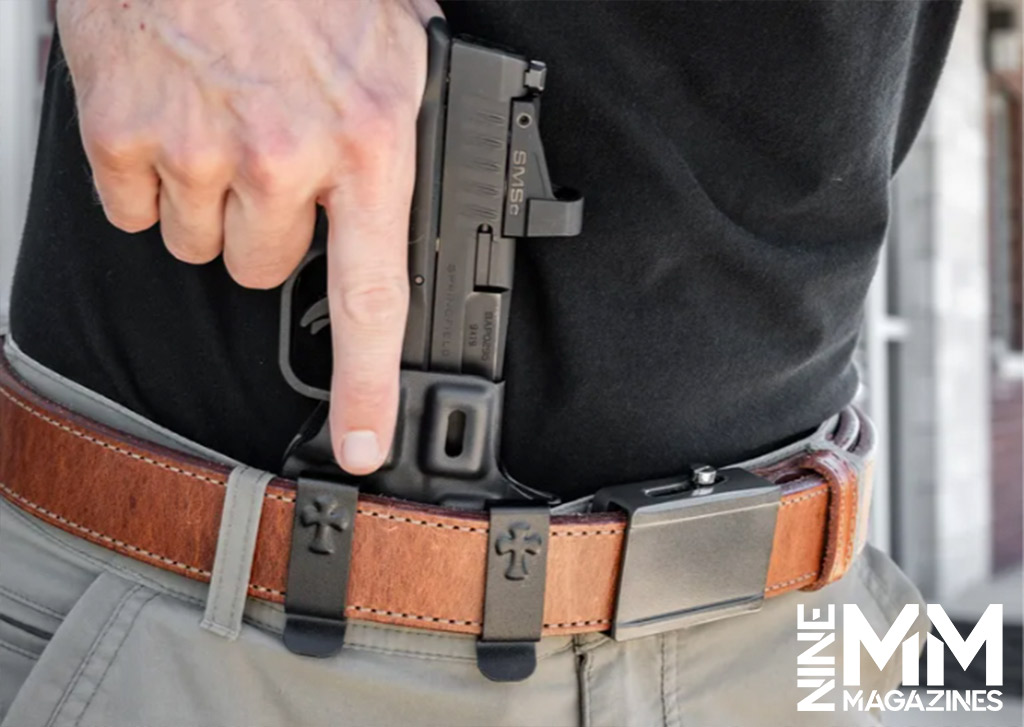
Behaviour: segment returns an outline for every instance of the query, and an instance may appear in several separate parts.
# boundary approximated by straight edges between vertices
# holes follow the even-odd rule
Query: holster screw
[[[715,484],[717,477],[717,471],[713,466],[701,464],[699,465],[693,465],[691,478],[693,483],[697,486],[709,486]]]

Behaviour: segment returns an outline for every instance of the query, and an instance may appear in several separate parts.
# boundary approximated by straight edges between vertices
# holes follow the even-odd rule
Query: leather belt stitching
[[[125,542],[89,528],[70,520],[31,501],[13,490],[4,483],[0,481],[0,489],[32,510],[39,512],[76,530],[132,551],[151,557],[169,565],[173,565],[185,570],[205,576],[210,577],[212,572],[167,557]]]
[[[808,572],[798,577],[774,584],[765,588],[765,593],[796,584],[805,581],[809,580],[817,576],[817,572]]]
[[[6,484],[0,482],[0,489],[26,506],[57,520],[75,529],[132,551],[151,557],[160,561],[206,577],[211,577],[211,572],[166,557],[87,528],[42,507],[10,489]],[[356,605],[347,605],[346,610],[350,611],[372,613],[422,621],[441,622],[460,625],[479,626],[480,622],[404,613]],[[544,628],[561,628],[604,624],[609,622],[608,618],[561,623],[545,623]],[[769,592],[811,579],[817,576],[817,572],[809,572],[797,577],[765,587],[765,592]],[[286,592],[256,584],[250,583],[249,588],[256,591],[283,597]],[[827,491],[821,491],[805,495],[781,504],[784,506],[822,495]],[[359,512],[364,514],[427,525],[425,521],[417,521],[376,513]],[[593,534],[618,534],[622,531],[593,531]],[[478,533],[481,529],[472,529]]]
[[[847,570],[852,551],[856,527],[847,527],[846,514],[852,498],[852,507],[856,509],[856,492],[845,486],[833,467],[829,465],[827,460],[821,463],[815,463],[806,458],[803,465],[816,472],[823,478],[832,497],[838,499],[838,504],[828,518],[827,523],[829,528],[835,528],[836,533],[834,538],[830,537],[826,538],[820,574],[817,580],[811,584],[813,591],[833,582]]]
[[[147,464],[178,474],[223,487],[226,483],[224,479],[208,476],[139,454],[94,437],[83,431],[66,425],[44,414],[5,390],[0,389],[5,398],[33,416],[58,429],[90,443]],[[188,572],[209,578],[210,571],[175,560],[114,538],[76,523],[33,502],[11,489],[4,483],[0,483],[0,489],[29,508],[90,536]],[[780,505],[785,507],[828,494],[838,494],[839,513],[844,513],[849,503],[850,496],[845,487],[838,486],[836,473],[814,468],[830,487],[782,501]],[[356,511],[360,515],[416,525],[486,535],[488,528],[427,521],[360,508]],[[345,610],[393,616],[397,618],[472,626],[479,626],[480,622],[398,612],[358,605],[347,605]],[[839,564],[847,562],[852,548],[852,537],[846,538],[844,518],[840,516],[834,543],[826,543],[826,562],[829,554],[829,546],[840,551]],[[612,526],[610,530],[573,530],[553,531],[550,535],[568,537],[622,535],[626,526]],[[818,572],[809,572],[797,577],[767,586],[766,593],[818,577]],[[562,628],[610,623],[608,618],[560,623],[545,623],[544,628]],[[284,597],[283,591],[256,584],[249,584],[251,591]],[[296,498],[268,492],[264,498],[293,504]],[[822,573],[823,581],[830,575]]]
[[[0,393],[14,404],[38,418],[55,427],[98,446],[114,451],[127,457],[153,465],[172,472],[222,486],[226,484],[224,480],[213,478],[138,454],[96,438],[83,431],[75,429],[53,419],[33,408],[1,388]]]
[[[212,576],[210,571],[195,567],[111,537],[97,531],[92,530],[42,507],[10,489],[5,483],[0,483],[0,489],[29,508],[56,520],[74,529],[113,544],[158,560],[164,563],[207,577]],[[442,617],[397,612],[358,605],[346,605],[346,611],[370,613],[420,621],[439,622],[457,625],[480,626],[480,621],[451,619]],[[561,628],[604,624],[609,623],[608,619],[593,620],[559,623],[545,623],[544,628]],[[283,597],[285,592],[256,584],[249,584],[250,589]]]
[[[780,507],[792,506],[802,501],[825,495],[827,494],[827,490],[820,490],[796,497],[789,500],[782,500],[780,503]]]
[[[216,485],[225,486],[226,480],[211,477],[144,456],[109,443],[55,420],[32,407],[1,388],[0,393],[17,406],[50,425],[93,444],[131,458],[181,475],[190,477]],[[361,515],[428,527],[487,535],[488,529],[484,527],[465,526],[421,520],[360,508],[357,513]],[[620,535],[626,530],[624,526],[617,529],[582,531],[553,531],[552,536],[572,537],[585,536]],[[264,498],[294,504],[295,498],[268,492]],[[124,543],[124,546],[147,553],[166,562],[175,563],[163,557]],[[191,571],[204,572],[191,566],[187,566]],[[52,513],[47,513],[54,517],[60,517]],[[14,493],[4,486],[5,491]]]
[[[158,560],[166,564],[207,577],[212,575],[210,571],[177,561],[109,536],[81,525],[42,507],[10,489],[5,483],[0,483],[0,489],[27,507],[43,514],[81,532],[126,549]],[[356,605],[347,605],[346,610],[351,611],[372,613],[422,621],[441,622],[459,625],[479,626],[480,622],[404,613]],[[283,591],[256,584],[249,584],[250,589],[279,596],[285,596]],[[568,626],[607,623],[607,620],[587,622],[577,622],[566,624],[545,624],[546,627]]]
[[[59,422],[34,409],[30,405],[0,388],[0,393],[20,408],[50,425],[74,435],[89,442],[138,461],[153,465],[169,471],[215,484],[224,485],[225,480],[204,475],[140,455]],[[463,525],[454,525],[443,522],[432,522],[359,508],[356,514],[418,525],[485,534],[488,528]],[[607,530],[552,530],[552,537],[577,538],[587,536],[616,536],[626,531],[625,525]],[[824,489],[789,500],[784,500],[779,504],[784,507],[824,495]],[[295,498],[267,493],[264,497],[268,500],[274,500],[285,503],[295,503]]]

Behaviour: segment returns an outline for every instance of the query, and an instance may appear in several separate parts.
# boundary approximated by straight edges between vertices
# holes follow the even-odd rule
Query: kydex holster
[[[443,21],[436,19],[428,25],[428,76],[417,124],[417,168],[410,223],[408,258],[410,304],[403,345],[399,411],[393,445],[381,470],[360,478],[341,471],[333,457],[327,412],[329,361],[323,350],[329,342],[325,249],[314,249],[285,284],[282,295],[279,363],[284,377],[297,392],[322,401],[286,451],[282,474],[299,480],[287,590],[285,643],[295,652],[326,657],[341,648],[344,636],[345,591],[358,491],[459,508],[489,509],[491,521],[484,631],[478,647],[478,664],[487,677],[503,681],[526,678],[535,667],[534,645],[541,633],[549,516],[555,497],[514,481],[502,468],[499,451],[504,393],[503,366],[513,279],[516,238],[570,237],[580,233],[584,200],[577,193],[551,185],[539,132],[540,97],[547,76],[544,64],[502,49],[461,38],[451,38]]]

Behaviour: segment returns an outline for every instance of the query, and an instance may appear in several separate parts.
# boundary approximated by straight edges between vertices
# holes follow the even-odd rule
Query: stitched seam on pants
[[[204,600],[168,585],[154,580],[135,570],[124,567],[112,562],[100,560],[94,556],[59,539],[42,526],[56,527],[29,515],[15,506],[10,504],[13,516],[20,517],[25,526],[37,532],[39,536],[48,540],[56,546],[75,557],[84,560],[100,571],[118,575],[133,583],[140,583],[151,590],[173,597],[185,602],[202,607]],[[281,627],[253,616],[245,615],[243,621],[259,626],[271,633],[281,633]],[[272,607],[268,604],[264,605],[268,608]]]
[[[40,525],[40,522],[61,532],[58,528],[40,518],[36,518],[25,513],[15,506],[11,505],[15,515],[21,516],[26,526],[36,531],[40,536],[45,538],[61,549],[71,554],[76,558],[81,558],[100,571],[119,575],[134,583],[139,583],[153,590],[157,590],[174,596],[191,603],[201,605],[202,599],[195,597],[151,579],[139,572],[113,563],[99,559],[87,552],[62,541]]]
[[[0,593],[23,605],[32,608],[45,615],[61,620],[66,617],[66,614],[58,612],[34,600],[25,594],[5,586],[0,585]]]
[[[85,656],[81,661],[71,679],[65,687],[61,696],[50,715],[46,723],[46,727],[53,727],[54,722],[62,711],[70,695],[74,690],[86,667],[106,634],[116,622],[127,601],[134,593],[143,587],[139,585],[135,585],[123,595],[97,635],[92,642]]]
[[[120,641],[107,663],[100,677],[97,681],[83,707],[78,717],[74,722],[75,727],[79,726],[96,694],[97,694],[109,671],[112,666],[116,661],[121,649],[126,642],[138,619],[145,608],[153,599],[157,597],[158,593],[152,593],[139,604],[138,608],[125,629]]]
[[[580,695],[580,721],[582,727],[590,727],[592,723],[592,703],[591,696],[593,653],[589,651],[585,651],[578,655],[582,662],[578,667],[578,687]],[[579,637],[573,637],[574,648],[578,645]]]
[[[22,516],[25,524],[62,549],[88,562],[99,570],[119,574],[134,583],[142,582],[146,587],[175,597],[186,602],[202,606],[204,602],[201,598],[195,597],[158,581],[154,581],[138,571],[120,566],[108,561],[101,560],[82,550],[74,547],[55,537],[35,522],[41,520],[51,527],[56,527],[41,518],[33,518],[15,506],[11,505],[16,514]],[[281,631],[269,623],[253,617],[245,617],[248,621],[258,624],[271,631]],[[40,512],[49,512],[16,493],[11,493],[16,497]],[[253,588],[270,592],[283,596],[283,592],[254,585]],[[72,526],[82,527],[62,517],[61,520]],[[4,484],[0,482],[0,490],[11,491]],[[113,542],[122,543],[114,538],[107,538]],[[199,571],[204,574],[211,575],[206,571]],[[147,563],[152,567],[158,567],[151,563]]]
[[[7,493],[30,508],[46,515],[78,531],[100,539],[104,541],[144,555],[169,565],[177,566],[184,570],[206,576],[211,576],[210,571],[204,570],[128,543],[82,525],[66,518],[45,508],[14,491],[4,483],[0,482],[0,490]]]
[[[677,667],[679,661],[678,648],[679,640],[683,632],[671,631],[662,634],[662,693],[663,717],[666,727],[676,727],[683,724],[679,709],[678,690],[677,684],[678,680]]]
[[[33,661],[37,661],[39,657],[39,654],[35,654],[27,650],[4,641],[0,639],[0,649],[4,649],[29,659]]]
[[[662,711],[662,718],[663,724],[667,727],[668,723],[667,692],[667,677],[666,672],[667,658],[666,653],[667,635],[663,634],[660,636],[661,642],[660,647],[661,667],[660,671],[661,680],[660,691]]]
[[[465,656],[415,650],[395,649],[355,643],[355,644],[346,642],[344,648],[349,649],[384,654],[388,655],[415,658],[429,661],[476,662],[476,656]],[[571,640],[568,644],[543,655],[538,656],[538,663],[572,649]]]
[[[393,649],[368,645],[346,643],[344,648],[359,651],[377,653],[392,656],[406,657],[429,661],[471,662],[476,663],[475,657],[441,654],[424,651]]]

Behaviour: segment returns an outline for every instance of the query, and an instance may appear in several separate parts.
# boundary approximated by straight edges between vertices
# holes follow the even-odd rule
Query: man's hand
[[[58,6],[59,32],[76,91],[82,138],[103,207],[110,222],[128,232],[142,231],[159,221],[167,249],[180,260],[205,264],[221,254],[232,277],[246,287],[271,288],[281,284],[301,260],[311,241],[316,202],[325,206],[330,220],[328,292],[334,344],[331,421],[335,452],[343,468],[357,475],[372,472],[382,463],[392,441],[398,400],[398,376],[408,297],[406,261],[408,221],[415,167],[415,123],[426,76],[426,21],[441,12],[433,0],[61,0]]]

